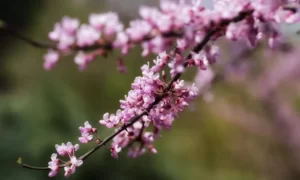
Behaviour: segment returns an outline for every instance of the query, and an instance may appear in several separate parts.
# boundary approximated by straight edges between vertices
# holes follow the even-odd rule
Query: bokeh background
[[[86,179],[117,180],[141,179],[150,180],[196,180],[200,179],[217,180],[267,180],[300,179],[300,143],[299,116],[300,106],[299,59],[299,38],[295,32],[297,28],[285,27],[289,43],[281,47],[277,52],[267,50],[264,42],[251,51],[240,44],[229,44],[219,40],[223,55],[219,63],[215,65],[216,72],[225,72],[225,80],[213,85],[209,92],[195,101],[193,107],[180,114],[180,118],[176,120],[172,129],[164,133],[155,144],[159,152],[156,156],[149,153],[132,160],[123,152],[118,160],[112,158],[108,150],[102,148],[84,163],[70,179],[79,180]],[[45,166],[55,150],[54,145],[69,141],[76,142],[79,135],[78,128],[88,119],[92,125],[97,126],[104,112],[114,112],[119,106],[119,101],[128,91],[135,76],[140,74],[139,67],[154,57],[140,58],[141,49],[137,48],[125,57],[128,73],[120,74],[116,69],[116,61],[117,53],[110,54],[108,58],[98,58],[90,64],[84,72],[80,72],[73,62],[72,56],[63,58],[53,70],[49,72],[43,70],[42,66],[45,49],[34,48],[1,32],[0,40],[0,180],[30,180],[49,179],[46,171],[33,171],[19,167],[16,162],[18,157],[23,157],[24,162],[35,165]],[[0,0],[0,19],[15,27],[21,32],[39,40],[47,40],[47,34],[52,28],[55,22],[65,15],[77,17],[86,23],[90,12],[116,11],[120,13],[121,19],[126,22],[137,16],[139,6],[143,4],[152,5],[159,4],[157,0],[20,0]],[[100,126],[99,135],[104,138],[112,131]],[[224,69],[224,64],[235,58],[239,60]],[[92,145],[81,146],[80,153],[87,151]],[[186,80],[192,80],[195,71],[185,76]],[[55,179],[64,179],[62,171]]]

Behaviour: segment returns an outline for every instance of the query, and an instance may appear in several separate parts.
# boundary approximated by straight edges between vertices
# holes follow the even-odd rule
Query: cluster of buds
[[[75,152],[79,149],[79,144],[72,145],[72,144],[73,143],[69,142],[66,144],[62,143],[61,145],[56,144],[55,146],[57,153],[53,153],[51,156],[51,160],[48,164],[48,168],[51,170],[48,177],[52,177],[56,175],[61,167],[64,167],[65,172],[65,176],[69,176],[75,172],[76,168],[77,167],[81,166],[83,164],[83,160],[82,159],[75,156]],[[78,138],[79,142],[84,144],[85,143],[91,142],[93,140],[94,136],[97,136],[97,129],[92,127],[87,120],[84,124],[84,127],[79,127],[79,129],[81,133],[81,137]],[[69,157],[69,161],[65,162],[60,159],[57,158],[58,155],[65,157]],[[96,139],[99,140],[98,136]]]
[[[62,143],[61,145],[55,145],[57,153],[61,156],[65,156],[69,157],[70,160],[67,166],[64,167],[65,172],[65,176],[69,176],[74,173],[75,173],[76,167],[78,167],[82,165],[83,161],[79,159],[76,158],[75,153],[79,148],[79,145],[77,144],[73,146],[72,143],[68,142],[67,144]],[[59,159],[58,160],[56,152],[51,155],[51,160],[48,164],[49,169],[51,170],[49,174],[50,177],[52,177],[56,175],[59,171],[60,167],[60,163],[63,161]]]
[[[92,127],[87,120],[84,124],[84,127],[79,127],[80,133],[81,131],[81,137],[78,138],[79,142],[82,143],[87,143],[92,141],[97,132],[97,129]]]

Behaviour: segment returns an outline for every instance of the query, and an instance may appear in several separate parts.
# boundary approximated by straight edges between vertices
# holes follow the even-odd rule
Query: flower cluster
[[[82,143],[87,143],[93,140],[93,138],[94,134],[98,131],[97,130],[96,128],[92,128],[92,127],[87,120],[84,124],[84,127],[79,127],[79,129],[81,133],[82,136],[78,138],[79,142]]]
[[[47,55],[45,55],[45,59],[44,68],[49,70],[53,67],[58,60],[60,53],[68,53],[72,50],[77,49],[79,51],[75,58],[75,63],[79,65],[81,69],[85,68],[86,64],[92,60],[93,60],[96,55],[102,54],[101,52],[97,51],[88,54],[84,53],[83,49],[93,49],[97,50],[101,46],[102,42],[106,42],[111,43],[117,33],[123,30],[123,26],[120,22],[118,17],[116,13],[109,12],[104,14],[91,14],[89,18],[89,24],[80,24],[79,20],[75,18],[65,17],[59,22],[55,24],[54,30],[49,33],[49,39],[57,43],[56,50],[50,49]]]
[[[131,86],[132,88],[124,100],[120,100],[120,109],[114,114],[105,113],[102,120],[99,121],[100,124],[104,125],[108,128],[116,128],[116,132],[128,124],[134,116],[138,115],[146,111],[147,113],[139,119],[131,126],[127,127],[114,137],[110,150],[113,157],[117,158],[119,153],[122,149],[127,147],[130,148],[128,154],[132,157],[137,157],[146,151],[146,149],[153,153],[157,152],[153,145],[154,140],[160,136],[161,129],[170,129],[173,121],[184,108],[188,106],[190,101],[196,97],[198,90],[194,85],[188,88],[184,87],[184,80],[178,80],[173,83],[170,90],[166,91],[167,84],[162,80],[160,78],[160,74],[155,72],[155,66],[151,67],[150,68],[149,63],[142,66],[142,76],[135,79]],[[68,144],[55,145],[58,155],[63,156],[68,156],[70,159],[64,167],[65,171],[65,176],[69,176],[75,172],[76,168],[84,162],[80,159],[76,158],[75,153],[79,148],[79,144],[73,145],[69,142]],[[86,143],[91,142],[96,134],[97,130],[90,125],[88,121],[86,121],[83,127],[79,127],[82,136],[78,138],[80,143]],[[58,173],[60,166],[60,160],[57,159],[57,154],[53,154],[49,163],[49,169],[51,169],[49,176],[54,176]],[[165,96],[162,100],[156,104],[154,104],[155,99],[160,96]],[[153,62],[161,61],[165,56],[163,54]],[[150,128],[152,126],[154,127],[152,131],[146,131],[146,128]],[[139,143],[139,146],[133,146],[135,142]],[[154,108],[148,109],[152,104]]]
[[[130,123],[131,118],[148,110],[147,108],[152,104],[158,96],[165,95],[164,99],[158,103],[137,122],[127,129],[116,136],[113,140],[112,147],[111,149],[113,157],[117,157],[117,153],[121,151],[121,148],[127,147],[130,143],[138,138],[138,140],[143,146],[133,151],[131,149],[130,154],[135,157],[144,152],[144,146],[149,148],[151,152],[156,152],[152,145],[155,138],[159,136],[160,130],[164,128],[168,130],[171,126],[174,119],[178,116],[178,112],[182,111],[197,94],[197,89],[194,85],[190,88],[185,88],[183,80],[174,82],[170,91],[165,92],[166,83],[160,79],[159,80],[160,75],[152,70],[156,68],[152,68],[147,64],[142,66],[142,76],[135,79],[131,86],[132,88],[124,100],[120,100],[121,105],[121,109],[117,110],[116,114],[111,114],[105,113],[102,120],[100,120],[100,124],[104,125],[108,128],[112,128],[114,127],[118,130],[128,123]],[[153,132],[144,132],[144,128],[148,128],[151,124],[155,127]],[[159,57],[155,62],[161,60]]]
[[[53,31],[49,33],[49,38],[57,43],[56,50],[50,49],[48,53],[45,57],[44,67],[49,70],[55,65],[58,60],[61,53],[67,53],[73,50],[79,51],[75,58],[75,62],[82,69],[98,55],[106,55],[108,51],[116,48],[121,50],[124,55],[128,53],[129,49],[137,45],[141,45],[143,49],[142,55],[147,55],[151,53],[159,54],[176,44],[178,49],[182,50],[186,50],[194,46],[202,40],[206,32],[216,27],[220,27],[224,20],[228,20],[236,16],[242,12],[248,12],[253,11],[252,15],[239,22],[232,23],[217,35],[216,38],[225,32],[227,38],[234,40],[247,40],[251,46],[255,45],[257,40],[261,39],[263,34],[262,25],[266,23],[294,23],[300,21],[299,7],[294,0],[277,1],[263,0],[215,0],[214,8],[210,9],[203,6],[200,0],[189,3],[182,1],[179,3],[163,0],[160,5],[160,9],[143,6],[139,10],[140,18],[131,21],[126,29],[120,21],[117,14],[111,12],[102,14],[96,14],[92,13],[89,18],[89,24],[80,24],[78,19],[68,17],[64,17],[59,23],[56,23]],[[273,45],[277,42],[281,40],[280,34],[277,30],[273,29],[266,36]],[[294,5],[294,8],[286,8],[287,5]]]
[[[73,145],[71,144],[73,143],[69,142],[66,144],[62,143],[61,145],[56,144],[55,146],[57,153],[53,153],[51,157],[51,161],[48,164],[48,168],[51,170],[48,177],[52,177],[56,175],[59,171],[60,167],[64,167],[65,172],[65,176],[69,176],[75,172],[76,168],[82,165],[83,161],[81,158],[77,159],[76,155],[75,157],[75,152],[79,149],[79,145],[77,144]],[[79,128],[81,135],[78,139],[80,143],[87,143],[92,141],[94,136],[97,132],[97,129],[92,127],[87,120],[84,124],[84,127],[79,127]],[[65,156],[69,157],[69,161],[66,163],[61,160],[57,158],[57,154],[61,156]]]
[[[67,144],[62,143],[61,145],[55,145],[58,155],[63,156],[68,156],[70,159],[70,161],[68,165],[64,167],[65,172],[65,176],[69,176],[75,172],[76,168],[77,167],[81,166],[83,162],[82,160],[76,158],[75,153],[79,148],[79,145],[77,144],[73,146],[72,143],[68,142]],[[49,169],[51,170],[49,174],[50,177],[52,177],[56,175],[59,171],[60,165],[61,160],[57,158],[57,154],[55,153],[53,153],[51,157],[51,160],[48,164]]]

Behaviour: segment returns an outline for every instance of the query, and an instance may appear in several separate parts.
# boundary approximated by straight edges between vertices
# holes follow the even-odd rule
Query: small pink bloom
[[[114,34],[123,30],[123,25],[119,20],[119,18],[117,14],[112,12],[107,12],[109,13],[99,14],[91,14],[89,18],[89,22],[91,26],[98,30],[102,30],[104,33],[104,34],[109,36]]]
[[[57,158],[57,154],[55,153],[54,152],[51,156],[51,160],[48,164],[48,166],[51,170],[49,174],[48,175],[49,177],[53,177],[56,176],[59,171],[59,160]]]
[[[131,40],[136,41],[140,41],[147,35],[151,32],[152,28],[151,24],[146,21],[140,20],[135,20],[130,22],[130,27],[126,29],[126,33],[128,34]]]
[[[73,166],[68,166],[64,167],[65,173],[64,175],[67,177],[68,177],[72,174],[75,173],[76,169],[75,170],[76,167],[72,165]]]
[[[63,31],[62,27],[61,27],[60,23],[56,23],[54,27],[54,30],[49,33],[48,35],[49,39],[51,39],[53,41],[58,41],[60,38],[60,36]]]
[[[97,31],[92,27],[88,25],[84,24],[79,27],[79,28],[76,35],[77,41],[78,42],[76,42],[78,46],[82,47],[86,46],[90,46],[94,44],[97,40],[99,40],[101,36],[100,32]]]
[[[70,34],[74,34],[77,29],[79,26],[79,20],[74,18],[71,18],[67,16],[66,16],[64,17],[63,17],[62,21],[61,25],[62,23],[62,27],[64,31]]]
[[[92,126],[90,125],[88,121],[87,120],[84,124],[84,127],[81,127],[80,125],[79,129],[81,133],[95,133],[96,132],[96,128],[92,128]]]
[[[140,156],[145,153],[145,148],[135,147],[137,148],[130,148],[128,152],[128,156],[134,158],[136,158]]]
[[[47,54],[44,57],[44,68],[47,70],[51,70],[55,65],[59,58],[59,54],[58,52],[53,50],[49,50]]]
[[[74,59],[74,62],[78,65],[80,70],[84,70],[86,68],[87,64],[93,60],[94,60],[95,56],[94,54],[86,54],[82,51],[79,51],[76,55]]]
[[[74,156],[73,155],[70,159],[70,160],[72,164],[73,165],[77,167],[81,166],[83,163],[83,161],[79,159],[79,160]]]
[[[82,133],[82,136],[78,138],[79,142],[82,143],[86,143],[90,142],[93,138],[93,135],[88,133]]]
[[[56,143],[55,147],[56,149],[58,154],[62,156],[70,156],[74,154],[76,150],[77,151],[79,149],[79,145],[77,144],[76,144],[73,146],[71,142],[69,142],[66,144],[62,143],[61,145],[57,145]]]
[[[110,149],[112,157],[113,157],[117,159],[118,158],[118,154],[121,150],[122,148],[116,145]]]
[[[100,120],[99,123],[106,126],[107,128],[111,128],[116,126],[119,122],[121,117],[121,111],[117,111],[120,112],[116,114],[118,115],[111,114],[110,116],[109,113],[105,113],[103,117],[103,120]]]
[[[146,147],[149,149],[151,153],[156,154],[157,154],[157,149],[151,144],[150,144]]]
[[[84,124],[84,127],[79,127],[79,129],[81,133],[81,137],[78,138],[81,143],[86,143],[90,142],[93,138],[94,133],[98,132],[97,131],[97,129],[92,127],[87,120]]]
[[[68,51],[71,46],[75,43],[75,36],[69,34],[65,32],[62,32],[59,39],[58,48],[59,49],[62,51]]]
[[[75,173],[76,169],[76,167],[78,167],[82,165],[83,163],[83,161],[79,159],[79,161],[75,156],[71,156],[70,158],[71,166],[67,166],[64,168],[65,172],[65,176],[67,177],[74,173]]]

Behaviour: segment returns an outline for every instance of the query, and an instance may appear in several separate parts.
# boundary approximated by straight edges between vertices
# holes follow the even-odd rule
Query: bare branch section
[[[28,36],[20,32],[15,28],[11,26],[0,20],[0,32],[7,34],[28,44],[34,47],[38,48],[47,49],[51,49],[55,50],[60,51],[57,47],[57,44],[52,42],[47,42],[43,41],[35,40]],[[78,50],[88,51],[100,49],[107,50],[112,50],[112,44],[108,43],[103,43],[105,44],[96,44],[92,46],[86,47],[81,47],[75,46],[71,49],[74,51],[80,51]],[[167,33],[160,34],[164,37],[167,38],[177,37],[181,37],[182,35],[181,33],[175,32],[169,32]],[[147,37],[146,37],[141,41],[149,41],[155,37],[155,33],[153,33]]]
[[[17,39],[19,39],[30,45],[34,47],[41,48],[52,49],[56,49],[56,45],[54,43],[38,41],[33,39],[32,38],[21,33],[14,28],[12,27],[0,20],[0,32],[5,33],[12,36],[13,37]]]
[[[85,160],[95,152],[103,146],[107,144],[109,142],[116,136],[126,129],[131,126],[139,120],[145,115],[149,115],[148,114],[151,110],[153,108],[161,101],[165,98],[170,90],[172,90],[173,84],[175,82],[182,76],[182,73],[177,73],[168,83],[165,87],[162,94],[156,97],[154,102],[147,107],[143,112],[135,116],[131,119],[129,123],[121,127],[120,129],[104,139],[104,140],[89,151],[82,155],[79,159],[81,160]],[[225,20],[223,20],[221,24],[207,32],[207,33],[201,42],[196,46],[191,51],[197,53],[201,51],[214,35],[225,28],[229,23],[236,22],[240,21],[244,19],[249,15],[251,15],[253,11],[244,11],[246,12],[242,12],[237,16],[231,19]],[[30,169],[39,170],[51,170],[47,167],[36,167],[22,163],[20,163],[22,167]],[[186,68],[188,65],[189,60],[192,56],[192,53],[189,53],[189,54],[185,59],[184,67]],[[59,167],[61,168],[69,165],[71,163],[69,162],[62,164]],[[219,82],[219,77],[218,79],[214,79],[213,83],[215,83]]]

